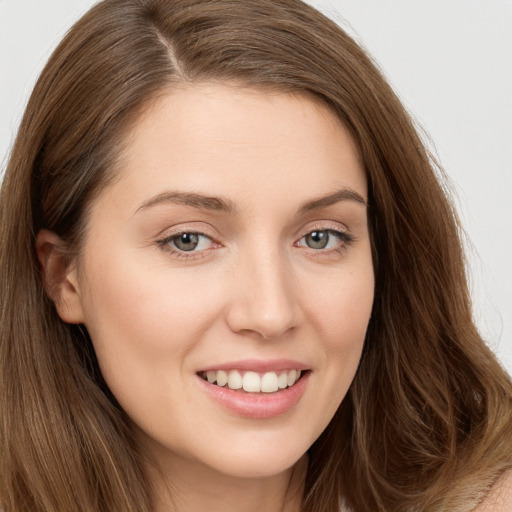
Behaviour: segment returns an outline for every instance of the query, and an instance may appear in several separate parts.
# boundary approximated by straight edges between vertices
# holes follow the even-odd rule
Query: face
[[[367,182],[353,141],[340,123],[326,107],[306,96],[263,92],[220,85],[203,84],[172,92],[157,101],[132,130],[121,163],[121,175],[93,202],[76,278],[79,316],[89,331],[105,381],[133,423],[139,441],[162,463],[172,465],[181,461],[228,475],[262,478],[286,470],[302,456],[328,424],[346,394],[358,366],[373,301],[374,279],[366,214]]]

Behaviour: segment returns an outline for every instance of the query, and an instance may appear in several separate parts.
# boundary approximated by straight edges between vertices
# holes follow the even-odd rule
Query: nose
[[[290,264],[285,256],[279,254],[275,247],[271,250],[247,251],[251,254],[239,258],[231,276],[229,286],[231,299],[227,313],[227,323],[232,331],[240,334],[255,335],[266,340],[276,339],[300,325],[302,317],[302,312],[298,292],[296,287],[297,283]]]

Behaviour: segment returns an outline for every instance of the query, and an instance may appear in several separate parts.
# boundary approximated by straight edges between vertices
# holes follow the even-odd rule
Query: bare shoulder
[[[473,512],[512,512],[512,470],[505,473],[492,488],[489,493],[478,507]]]

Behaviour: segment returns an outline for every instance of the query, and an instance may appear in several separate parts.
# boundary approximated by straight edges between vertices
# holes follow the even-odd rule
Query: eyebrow
[[[324,196],[305,202],[298,210],[298,214],[301,214],[327,207],[342,201],[349,201],[358,203],[368,208],[368,202],[357,192],[349,188],[342,188],[331,194]]]
[[[234,202],[228,199],[219,197],[207,196],[196,193],[173,191],[166,191],[151,198],[146,201],[137,209],[135,213],[157,205],[176,204],[188,206],[199,209],[236,214],[238,210]],[[306,202],[301,205],[297,212],[298,215],[327,207],[342,201],[350,201],[355,202],[367,207],[369,203],[357,192],[348,188],[342,188],[326,196],[322,196]]]
[[[236,208],[233,202],[227,199],[202,195],[201,194],[175,191],[168,191],[157,195],[144,202],[137,210],[136,213],[140,211],[157,205],[168,204],[176,204],[190,206],[194,208],[215,211],[219,211],[229,213],[236,213]]]

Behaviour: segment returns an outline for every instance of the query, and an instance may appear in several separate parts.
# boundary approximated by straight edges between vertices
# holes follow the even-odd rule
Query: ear
[[[75,267],[71,265],[69,259],[66,254],[65,245],[58,235],[51,231],[43,229],[38,233],[36,243],[36,248],[39,261],[42,269],[46,293],[55,304],[58,313],[61,319],[68,323],[84,323],[84,318],[80,290],[77,278],[77,272]]]

